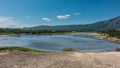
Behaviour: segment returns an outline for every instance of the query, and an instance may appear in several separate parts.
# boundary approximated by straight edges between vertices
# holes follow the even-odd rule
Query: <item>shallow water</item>
[[[57,52],[62,51],[63,48],[72,48],[77,50],[86,52],[87,50],[87,52],[90,51],[88,52],[93,51],[113,51],[116,49],[114,48],[120,47],[120,44],[111,42],[104,40],[102,40],[90,37],[87,37],[83,35],[75,35],[77,36],[69,35],[26,35],[12,36],[4,35],[0,35],[0,39],[4,39],[2,40],[0,40],[0,46],[18,46],[31,48],[41,50],[49,51],[53,51]]]

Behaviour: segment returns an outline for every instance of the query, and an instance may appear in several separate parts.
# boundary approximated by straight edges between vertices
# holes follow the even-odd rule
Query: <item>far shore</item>
[[[68,35],[75,35],[73,36],[80,35],[85,35],[86,37],[90,37],[99,39],[108,40],[108,41],[120,43],[120,39],[115,37],[110,37],[104,34],[102,34],[94,32],[77,32],[71,33],[73,32],[69,33],[65,33]]]
[[[77,35],[85,35],[86,37],[90,37],[94,38],[107,40],[112,42],[116,42],[120,43],[120,39],[119,39],[115,37],[109,37],[106,35],[100,34],[96,32],[67,32],[63,33],[48,33],[34,34],[0,34],[3,35],[8,35],[12,36],[23,35],[72,35],[76,36]],[[0,41],[4,40],[8,40],[7,39],[3,38],[0,38]]]
[[[71,35],[85,35],[86,37],[90,37],[94,38],[107,40],[112,42],[116,42],[120,43],[120,39],[115,37],[110,37],[104,34],[104,35],[99,33],[93,32],[80,32],[76,33],[68,33]]]

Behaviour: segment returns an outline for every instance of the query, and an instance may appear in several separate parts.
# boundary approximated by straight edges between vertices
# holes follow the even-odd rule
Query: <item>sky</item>
[[[80,24],[89,24],[104,20],[112,18],[120,15],[120,0],[0,0],[0,27],[5,28],[13,28],[30,27],[44,25],[52,26],[55,25],[63,25]]]

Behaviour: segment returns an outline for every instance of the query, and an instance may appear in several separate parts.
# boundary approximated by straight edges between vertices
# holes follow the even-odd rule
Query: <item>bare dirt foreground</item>
[[[45,53],[47,52],[34,53],[16,52],[0,52],[0,68],[120,68],[120,53],[118,52],[110,52],[94,53],[89,53],[73,52],[69,52],[53,53]]]

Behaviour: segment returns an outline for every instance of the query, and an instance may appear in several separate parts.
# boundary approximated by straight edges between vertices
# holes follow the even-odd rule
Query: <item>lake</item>
[[[0,41],[0,47],[7,46],[17,46],[30,48],[35,49],[41,50],[55,52],[59,52],[63,50],[61,49],[67,48],[71,48],[75,49],[79,51],[86,52],[92,52],[96,51],[94,52],[105,51],[113,51],[116,49],[114,48],[120,47],[120,44],[111,42],[104,40],[94,38],[85,36],[83,35],[74,35],[76,36],[72,35],[22,35],[14,36],[4,35],[0,35],[0,39],[3,39],[1,40]]]

